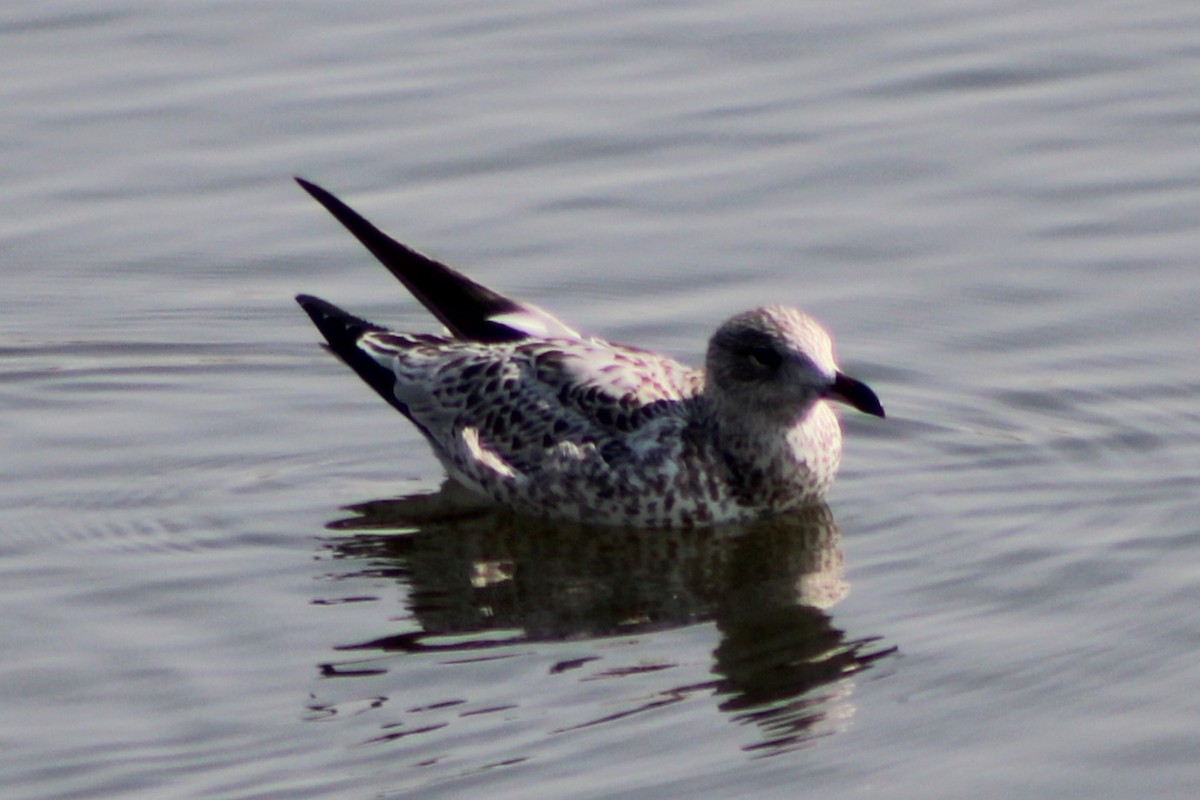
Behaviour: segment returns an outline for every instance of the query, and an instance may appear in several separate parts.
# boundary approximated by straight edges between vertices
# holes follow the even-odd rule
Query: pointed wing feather
[[[384,328],[352,315],[332,304],[319,298],[302,294],[295,298],[325,338],[330,349],[381,397],[417,426],[430,442],[437,446],[430,432],[412,412],[408,404],[396,394],[396,374],[389,364],[384,363],[363,348],[363,342],[377,335],[387,336]],[[437,341],[444,343],[451,341],[432,337],[414,337],[429,343]]]
[[[473,281],[452,268],[412,250],[387,235],[328,191],[297,176],[296,181],[354,235],[455,337],[471,341],[496,343],[522,340],[531,336],[579,338],[579,334],[550,314],[532,305],[519,303]]]
[[[349,366],[375,391],[403,414],[409,416],[408,410],[397,399],[392,390],[395,380],[393,375],[359,349],[358,341],[367,333],[384,331],[381,327],[354,316],[334,305],[317,297],[301,294],[295,298],[327,341],[330,350]]]

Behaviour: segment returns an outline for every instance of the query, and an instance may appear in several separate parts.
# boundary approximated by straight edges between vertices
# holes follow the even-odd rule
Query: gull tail
[[[532,335],[579,338],[579,334],[549,314],[531,305],[519,303],[473,281],[452,268],[412,250],[388,236],[328,191],[297,176],[296,182],[333,215],[457,338],[482,342],[507,342],[525,339]]]

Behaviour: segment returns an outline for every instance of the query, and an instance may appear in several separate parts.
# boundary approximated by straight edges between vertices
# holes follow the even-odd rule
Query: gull
[[[446,327],[443,335],[392,331],[357,317],[320,298],[302,294],[295,298],[327,341],[329,349],[420,431],[452,480],[474,494],[519,513],[552,519],[643,528],[689,528],[744,522],[805,508],[823,501],[842,461],[842,431],[831,400],[881,418],[885,409],[869,386],[838,371],[829,334],[810,315],[775,304],[739,313],[721,324],[708,342],[704,370],[688,367],[665,355],[583,334],[538,307],[508,298],[395,241],[325,189],[297,177],[296,181],[340,222]]]

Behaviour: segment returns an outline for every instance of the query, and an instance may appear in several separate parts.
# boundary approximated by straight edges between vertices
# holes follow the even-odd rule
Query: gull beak
[[[838,372],[833,383],[824,395],[829,399],[844,403],[864,413],[884,418],[885,412],[876,394],[864,383]]]

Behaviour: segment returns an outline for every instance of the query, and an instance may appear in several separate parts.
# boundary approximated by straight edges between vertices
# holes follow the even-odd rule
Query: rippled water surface
[[[6,797],[372,798],[383,797],[1186,797],[1200,784],[1200,497],[1199,237],[1200,9],[1182,0],[1139,3],[573,4],[529,2],[497,4],[8,3],[0,14],[0,264],[4,277],[0,323],[0,781]],[[290,178],[297,173],[324,184],[401,239],[593,332],[698,360],[711,329],[730,313],[774,300],[804,307],[835,331],[843,367],[879,391],[889,419],[847,415],[844,469],[827,507],[746,530],[663,535],[439,514],[441,470],[415,431],[323,351],[291,295],[313,291],[379,322],[433,331],[431,319]]]

